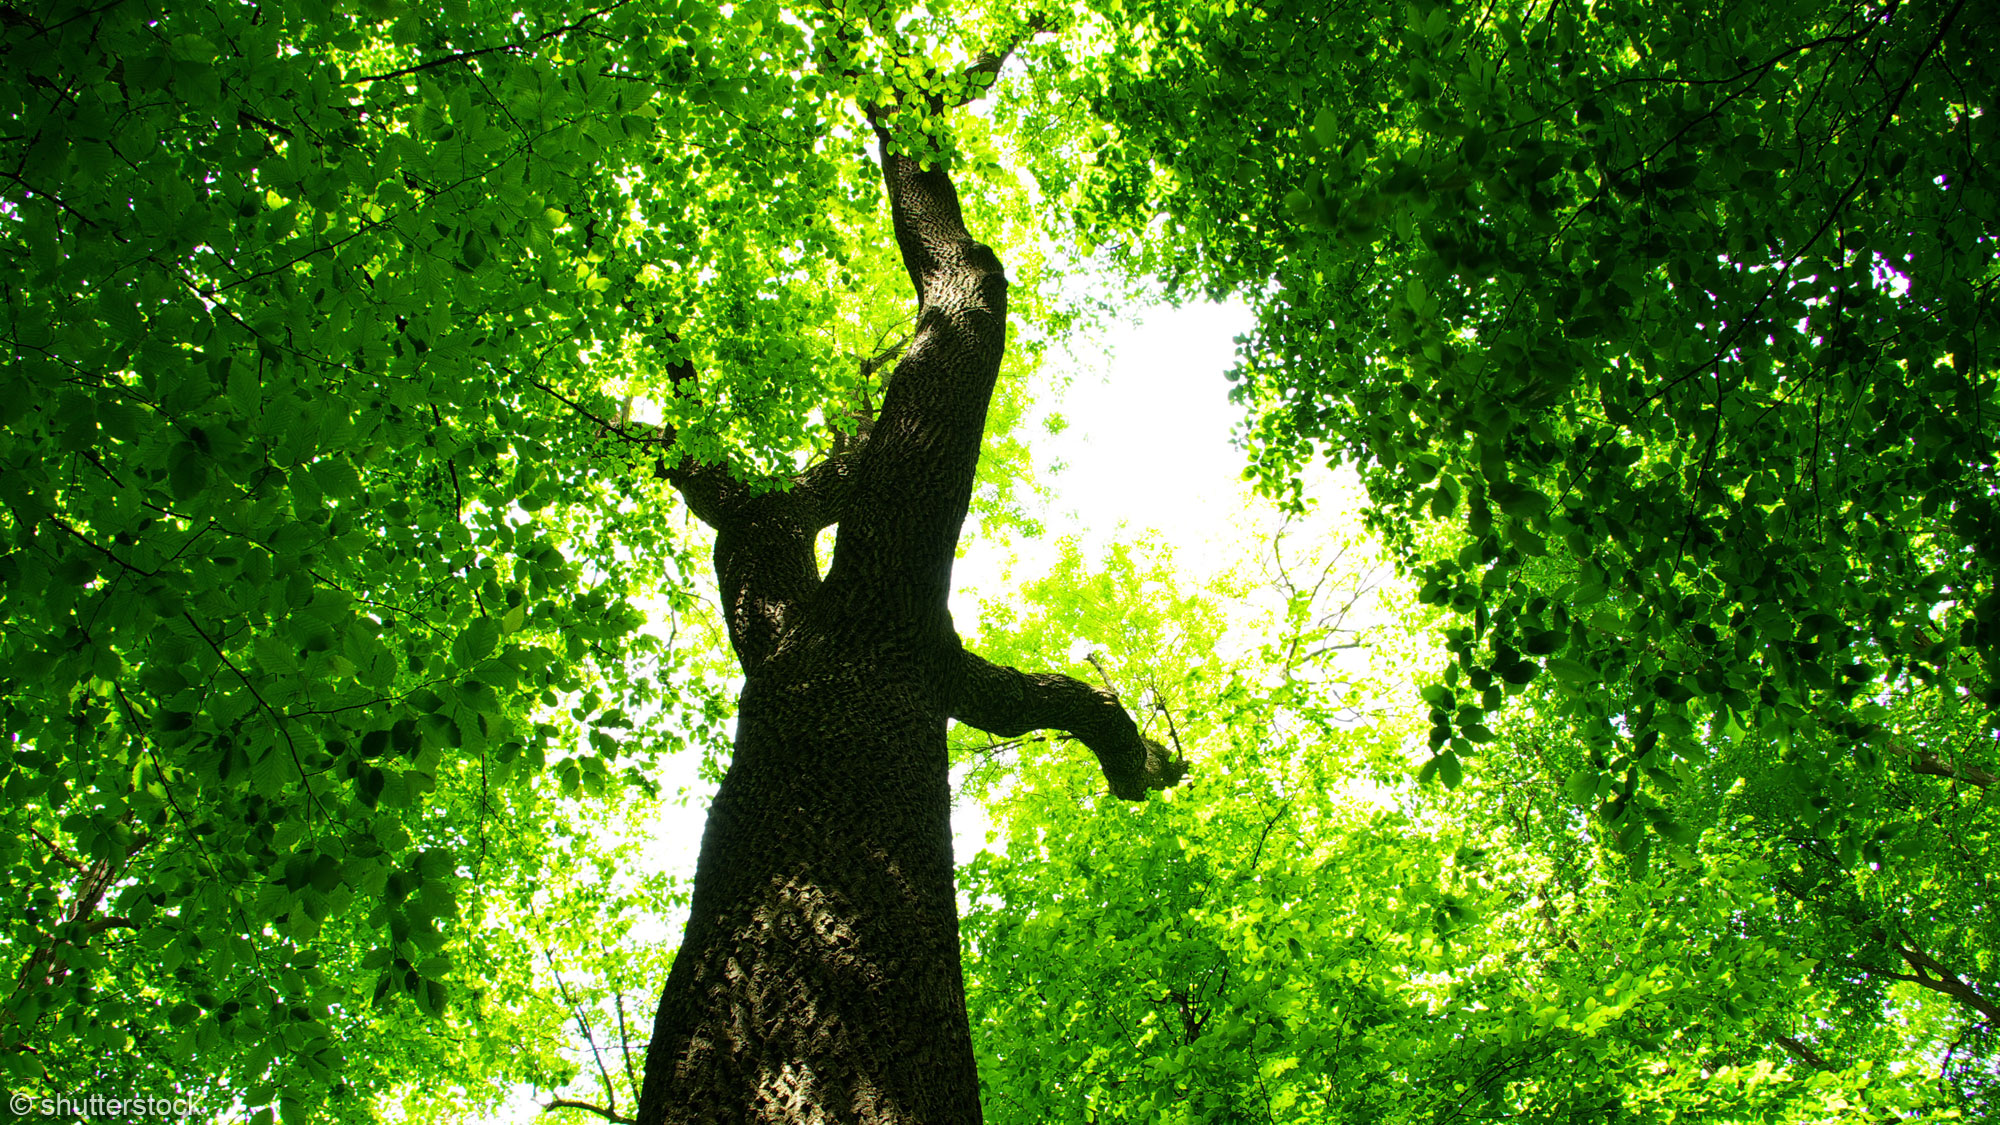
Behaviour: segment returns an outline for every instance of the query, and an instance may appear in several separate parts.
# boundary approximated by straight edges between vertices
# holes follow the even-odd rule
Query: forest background
[[[482,1117],[527,1090],[553,1114],[629,1118],[681,886],[646,859],[650,826],[681,815],[662,762],[726,760],[735,676],[705,585],[706,536],[653,470],[668,448],[774,485],[856,440],[910,315],[861,106],[984,99],[917,129],[1013,276],[1013,344],[992,409],[967,549],[1042,535],[1036,366],[1138,295],[1239,296],[1253,319],[1232,376],[1261,516],[1231,568],[1195,571],[1146,537],[1063,551],[958,616],[982,653],[1105,685],[1191,765],[1186,784],[1128,805],[1058,733],[1003,741],[956,729],[954,779],[996,837],[960,868],[966,983],[986,1115],[998,1120],[1924,1120],[1995,1115],[2000,972],[1991,880],[1996,683],[1994,30],[1960,3],[1702,5],[1089,3],[1065,10],[676,4],[299,3],[257,6],[8,5],[0,189],[8,357],[0,451],[5,940],[0,1052],[11,1093],[182,1097],[222,1119]],[[1356,475],[1358,496],[1315,496],[1329,460]],[[830,39],[869,66],[828,66]]]

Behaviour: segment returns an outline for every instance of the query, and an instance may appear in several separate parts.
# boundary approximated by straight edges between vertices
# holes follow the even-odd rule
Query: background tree
[[[359,1112],[380,1083],[465,1070],[431,1020],[476,1018],[484,899],[506,894],[542,865],[536,778],[590,793],[642,778],[651,753],[719,722],[713,687],[638,626],[638,579],[683,572],[690,556],[671,524],[638,514],[644,480],[604,473],[611,400],[591,361],[624,344],[626,312],[605,291],[639,292],[624,161],[600,160],[614,137],[689,161],[729,130],[620,82],[633,50],[694,81],[693,38],[706,65],[742,57],[750,33],[697,9],[642,34],[632,10],[485,10],[458,4],[427,15],[391,9],[11,6],[5,10],[6,418],[0,465],[8,544],[4,555],[7,947],[15,957],[0,1035],[11,1084],[27,1093],[100,1083],[266,1113],[281,1100]],[[731,239],[690,227],[655,271],[751,258]],[[733,150],[753,169],[773,162],[768,133]],[[730,314],[728,299],[679,305],[693,318]],[[719,173],[703,189],[725,202],[747,188]]]
[[[1992,28],[1963,4],[1591,5],[1532,3],[1256,7],[1170,2],[1093,8],[1132,48],[1037,71],[1043,85],[1016,103],[1026,120],[1093,118],[1105,132],[1087,170],[1059,143],[1041,146],[1043,183],[1069,200],[1081,240],[1182,290],[1242,291],[1259,316],[1236,373],[1260,480],[1276,496],[1297,496],[1300,467],[1320,458],[1355,465],[1370,489],[1370,514],[1428,603],[1449,609],[1450,666],[1432,687],[1427,774],[1454,786],[1483,744],[1528,761],[1495,767],[1512,776],[1547,768],[1641,872],[1657,848],[1685,847],[1713,817],[1758,816],[1778,889],[1816,932],[1848,934],[1837,972],[1908,983],[1957,998],[1969,1033],[1991,1025],[2000,982],[1973,917],[1916,893],[1949,840],[1964,846],[1943,898],[1975,900],[1996,754],[1995,462],[1995,204]],[[1528,727],[1500,722],[1509,697]]]
[[[1627,771],[1689,756],[1697,727],[1731,717],[1773,749],[1824,734],[1882,770],[1935,762],[1993,773],[1992,731],[1946,748],[1899,735],[1884,708],[1920,695],[1989,718],[1995,705],[1994,312],[1994,38],[1964,3],[1715,5],[1515,3],[1256,7],[1170,2],[1101,9],[1133,48],[1035,71],[1062,98],[1024,92],[1018,107],[1030,120],[1091,114],[1108,130],[1094,166],[1077,176],[1071,151],[1044,145],[1043,181],[1068,195],[1082,235],[1184,289],[1244,291],[1260,317],[1237,374],[1263,482],[1288,495],[1304,462],[1322,457],[1356,464],[1370,486],[1372,522],[1399,545],[1428,602],[1452,608],[1453,698],[1432,735],[1441,768],[1479,744],[1485,716],[1528,685],[1602,753],[1598,772],[1642,813],[1656,801]],[[1426,519],[1455,519],[1462,534],[1442,550],[1420,547],[1411,530]]]
[[[1096,564],[1069,553],[1050,574],[987,606],[981,645],[993,652],[1105,648],[1098,661],[1126,682],[1148,683],[1198,771],[1166,800],[1116,816],[1087,809],[1088,778],[1064,755],[965,738],[996,820],[996,840],[970,865],[967,976],[989,1118],[1010,1121],[1454,1121],[1470,1119],[1828,1121],[1984,1110],[1978,1083],[1941,1077],[1936,1060],[1963,1049],[1946,998],[1924,987],[1862,983],[1837,962],[1843,937],[1801,924],[1793,898],[1770,888],[1790,858],[1762,843],[1761,816],[1734,815],[1637,878],[1612,838],[1591,833],[1558,774],[1510,771],[1527,756],[1502,758],[1450,793],[1413,784],[1406,762],[1423,747],[1424,715],[1408,684],[1431,660],[1427,620],[1396,617],[1398,591],[1298,528],[1262,581],[1238,571],[1200,589],[1160,548],[1115,549]],[[1326,645],[1330,623],[1367,652]],[[1230,635],[1265,637],[1265,645],[1231,653]],[[1018,754],[1007,770],[983,763]]]

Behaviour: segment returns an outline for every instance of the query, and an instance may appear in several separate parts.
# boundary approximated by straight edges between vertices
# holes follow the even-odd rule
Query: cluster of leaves
[[[1993,182],[1995,39],[1963,3],[1719,6],[1413,4],[1341,10],[1141,4],[1139,51],[1060,77],[1118,132],[1096,172],[1071,187],[1087,232],[1123,241],[1133,265],[1248,293],[1260,320],[1238,373],[1263,486],[1295,497],[1301,467],[1321,455],[1357,464],[1373,500],[1369,515],[1445,622],[1451,666],[1429,686],[1428,777],[1459,785],[1465,756],[1495,747],[1494,771],[1543,778],[1640,872],[1658,848],[1682,856],[1708,830],[1753,831],[1794,934],[1819,933],[1834,951],[1818,970],[1865,990],[1898,980],[1951,1000],[1966,1035],[1997,1021],[1993,934],[1981,915],[2000,678],[1996,577],[1994,304],[2000,187]],[[1518,724],[1495,718],[1513,695]]]
[[[1678,762],[1649,779],[1674,809],[1665,831],[1633,840],[1610,807],[1632,799],[1629,785],[1598,793],[1589,751],[1557,721],[1510,718],[1498,732],[1511,752],[1494,756],[1473,798],[1493,801],[1531,846],[1594,850],[1598,865],[1631,879],[1670,880],[1720,866],[1759,873],[1760,907],[1739,917],[1736,933],[1811,962],[1807,982],[1824,996],[1829,1009],[1784,1031],[1794,1056],[1816,1068],[1835,1060],[1896,1058],[1873,1021],[1894,1019],[1910,1027],[1930,1060],[1958,1057],[1959,1069],[1945,1068],[1952,1102],[1987,1115],[1993,1112],[1990,1028],[2000,1024],[2000,966],[1993,957],[2000,935],[1987,907],[1993,890],[1987,862],[2000,820],[1982,787],[1958,781],[1940,763],[1859,763],[1839,740],[1799,741],[1783,760],[1774,760],[1742,730],[1711,735],[1699,760]],[[1940,738],[1964,737],[1964,718],[1934,715],[1899,715],[1899,728]]]
[[[427,1121],[462,1121],[494,1116],[519,1103],[525,1087],[547,1111],[588,1108],[591,1120],[627,1119],[638,1102],[646,1037],[661,985],[671,965],[688,899],[686,884],[662,869],[654,829],[667,818],[691,813],[629,787],[608,798],[546,810],[538,820],[547,840],[541,869],[503,894],[487,895],[481,954],[486,971],[475,978],[477,1023],[409,1028],[404,1034],[451,1036],[462,1040],[463,1057],[446,1082],[400,1082],[375,1116]]]
[[[1169,682],[1164,671],[1186,652],[1214,652],[1225,615],[1215,594],[1189,594],[1160,556],[1136,560],[1128,549],[1093,567],[1070,558],[1030,594],[1035,613],[990,613],[986,644],[1062,645],[1066,622],[1083,622],[1068,639],[1126,645],[1117,675],[1155,680],[1195,769],[1187,783],[1140,807],[1092,802],[1088,762],[1063,754],[1026,754],[1010,784],[991,791],[997,841],[965,871],[967,976],[988,1114],[997,1120],[1372,1121],[1706,1119],[1810,1122],[1951,1110],[1967,1100],[1938,1076],[1935,1060],[1953,1049],[1954,1024],[1934,993],[1899,983],[1864,994],[1833,963],[1837,940],[1800,926],[1797,901],[1772,889],[1774,832],[1745,832],[1755,801],[1739,791],[1710,801],[1722,819],[1669,863],[1636,876],[1614,845],[1593,836],[1555,769],[1475,774],[1453,795],[1383,770],[1423,740],[1393,667],[1378,658],[1370,674],[1336,666],[1341,649],[1286,664],[1300,633],[1366,586],[1341,572],[1309,599],[1319,611],[1294,615],[1297,587],[1277,587],[1268,648]],[[1137,622],[1115,640],[1098,636],[1072,598],[1103,619]],[[1402,643],[1380,626],[1362,637],[1379,654]],[[1250,587],[1240,580],[1216,591],[1239,603]]]

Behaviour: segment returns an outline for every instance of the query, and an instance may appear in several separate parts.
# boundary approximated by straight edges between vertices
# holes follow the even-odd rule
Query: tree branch
[[[676,455],[673,447],[677,444],[678,432],[670,423],[661,427],[658,439],[663,451],[655,466],[655,475],[666,480],[679,492],[696,516],[719,531],[747,497],[749,491],[731,476],[724,464],[698,461],[684,453]],[[698,380],[692,361],[685,360],[667,369],[675,395],[688,397],[698,402]],[[679,344],[679,336],[669,333],[669,339]]]
[[[1916,973],[1911,982],[1951,997],[1979,1012],[1990,1023],[2000,1026],[2000,1005],[1982,995],[1968,982],[1920,949],[1898,942],[1890,943]]]
[[[626,1120],[615,1113],[615,1092],[591,1028],[582,1008],[570,994],[551,952],[544,946],[542,950],[556,982],[561,996],[570,1009],[579,1029],[582,1033],[599,1070],[609,1109],[600,1109],[578,1103],[578,1107],[591,1109],[613,1120]]]
[[[866,583],[875,603],[901,606],[943,622],[958,539],[969,505],[987,410],[1005,349],[1007,281],[996,254],[969,235],[953,183],[942,167],[923,168],[916,159],[895,149],[886,130],[878,126],[884,178],[891,204],[895,239],[920,304],[915,330],[884,391],[882,408],[850,469],[829,470],[830,475],[851,472],[839,513],[840,533],[829,581]]]
[[[713,559],[732,646],[746,671],[770,656],[794,610],[820,586],[813,541],[819,530],[837,521],[846,493],[847,458],[830,459],[801,476],[790,491],[760,491],[734,478],[725,463],[700,461],[673,448],[679,436],[673,426],[662,425],[658,438],[663,450],[654,473],[674,487],[694,514],[717,532]],[[668,369],[676,394],[696,399],[697,378],[692,362],[684,360]]]
[[[1062,730],[1096,753],[1112,794],[1124,800],[1144,800],[1149,790],[1171,788],[1187,774],[1186,762],[1172,758],[1160,743],[1143,738],[1114,693],[1057,673],[1032,674],[992,663],[972,653],[961,651],[961,663],[948,711],[953,719],[1003,738],[1014,738],[1039,729]]]
[[[1997,777],[1991,772],[1977,765],[1969,763],[1955,765],[1945,760],[1935,752],[1927,749],[1912,749],[1898,742],[1892,742],[1889,747],[1891,751],[1905,757],[1910,761],[1913,772],[1971,784],[1984,789],[1992,788]]]
[[[1905,982],[1951,998],[1972,1009],[1990,1023],[2000,1027],[2000,1005],[1983,995],[1969,983],[1920,951],[1892,941],[1888,945],[1909,964],[1913,971],[1908,973],[1899,972],[1852,957],[1830,956],[1822,959],[1875,978]]]
[[[83,872],[86,864],[74,858],[51,838],[30,826],[28,830],[30,834],[45,845],[59,862],[75,871]]]
[[[632,0],[618,0],[573,22],[516,42],[499,44],[461,51],[390,71],[348,80],[355,85],[397,78],[443,66],[466,63],[483,56],[496,53],[518,53],[546,41],[583,30],[592,22],[624,6]]]
[[[926,312],[937,302],[932,289],[943,276],[967,276],[976,283],[980,276],[1001,274],[1000,263],[992,251],[972,238],[965,223],[957,191],[948,174],[940,167],[925,168],[917,159],[895,149],[888,127],[877,123],[875,128],[880,148],[885,185],[892,209],[893,232],[920,304]],[[912,353],[921,347],[925,324],[920,314],[917,338],[912,344]]]
[[[237,678],[270,719],[278,734],[282,739],[311,806],[319,809],[323,817],[328,813],[311,785],[311,773],[306,769],[297,749],[287,717],[276,711],[264,697],[257,685],[224,651],[217,640],[209,635],[189,612],[183,611],[182,617],[217,657]]]
[[[1824,1058],[1806,1044],[1794,1038],[1782,1034],[1774,1037],[1776,1043],[1790,1054],[1815,1069],[1824,1070],[1829,1067]]]
[[[594,1104],[577,1100],[561,1098],[555,1098],[541,1105],[544,1112],[549,1112],[561,1109],[576,1109],[589,1112],[621,1125],[637,1125],[636,1119],[624,1116]]]

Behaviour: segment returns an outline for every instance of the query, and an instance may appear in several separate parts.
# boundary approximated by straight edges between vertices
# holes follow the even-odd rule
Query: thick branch
[[[1882,925],[1872,925],[1863,930],[1868,939],[1893,952],[1907,964],[1913,972],[1901,973],[1864,960],[1848,957],[1832,957],[1827,959],[1874,977],[1907,982],[1954,999],[1978,1012],[1988,1022],[2000,1027],[2000,1004],[1912,942],[1907,943]],[[1779,878],[1774,882],[1778,888],[1809,907],[1825,907],[1789,879]]]
[[[2000,1004],[1980,992],[1975,986],[1922,950],[1892,938],[1882,929],[1876,928],[1870,936],[1885,945],[1902,959],[1912,971],[1903,973],[1854,957],[1829,957],[1825,959],[1872,977],[1909,983],[1954,999],[1977,1012],[1990,1023],[2000,1027]],[[1796,890],[1780,880],[1779,887],[1796,896]]]
[[[730,475],[725,465],[698,461],[675,448],[678,435],[673,425],[663,425],[658,436],[664,453],[656,464],[655,474],[672,485],[700,520],[719,530],[731,519],[750,493]],[[676,395],[694,397],[698,382],[692,362],[685,360],[667,369]],[[678,343],[678,337],[669,333],[669,338]]]
[[[697,517],[717,531],[714,558],[719,592],[733,647],[746,671],[770,656],[795,610],[817,589],[820,579],[813,547],[817,531],[837,521],[845,498],[846,458],[838,458],[815,467],[790,491],[758,491],[735,479],[724,464],[699,461],[674,448],[677,435],[672,426],[663,426],[659,437],[664,450],[654,472],[673,486]],[[677,393],[692,394],[698,384],[692,362],[683,361],[668,370]]]
[[[36,836],[78,874],[72,885],[69,905],[49,941],[33,952],[17,975],[14,988],[52,988],[61,984],[68,974],[69,968],[63,957],[63,949],[76,947],[79,941],[62,933],[62,925],[81,926],[83,938],[94,936],[112,928],[132,928],[131,920],[118,916],[96,917],[104,899],[132,858],[151,843],[151,837],[143,835],[134,840],[122,859],[102,858],[85,863],[72,858],[47,837],[36,831]]]
[[[797,477],[788,493],[798,506],[797,519],[815,535],[821,530],[839,523],[848,505],[856,459],[855,452],[840,452],[811,465]]]
[[[852,465],[845,483],[839,535],[828,580],[842,588],[842,598],[868,598],[874,606],[892,606],[942,622],[957,542],[969,504],[987,409],[1005,348],[1007,282],[995,253],[969,236],[950,176],[894,150],[885,132],[878,130],[896,240],[920,303],[916,329],[885,390],[882,408]]]
[[[1032,674],[995,664],[969,652],[962,652],[961,667],[949,709],[952,719],[1007,739],[1043,728],[1067,732],[1096,753],[1113,795],[1126,800],[1144,800],[1148,790],[1169,788],[1186,776],[1186,764],[1171,757],[1160,743],[1144,738],[1112,692],[1057,673]]]
[[[925,168],[917,159],[895,150],[888,130],[878,124],[875,129],[879,142],[886,189],[891,204],[894,235],[921,305],[927,309],[935,303],[934,284],[941,275],[999,275],[1001,266],[991,250],[973,239],[966,227],[958,194],[948,174],[940,167]]]
[[[1897,942],[1892,945],[1916,974],[1912,977],[1901,977],[1928,989],[1951,997],[1979,1012],[1990,1023],[2000,1026],[2000,1005],[1984,996],[1968,982],[1920,949]]]
[[[734,480],[723,465],[702,462],[670,447],[677,435],[663,427],[661,438],[669,447],[656,469],[717,534],[715,562],[733,646],[747,671],[775,654],[790,623],[821,588],[813,541],[825,526],[841,525],[830,580],[840,587],[843,600],[949,622],[943,613],[957,541],[969,504],[987,407],[1004,352],[1007,282],[996,255],[969,235],[954,185],[942,167],[927,168],[895,149],[885,128],[876,125],[897,245],[919,298],[917,326],[886,388],[882,408],[861,448],[829,459],[800,476],[789,491],[758,491]],[[677,393],[691,398],[697,376],[685,360],[670,371]]]
[[[772,655],[790,622],[821,585],[813,541],[818,528],[803,518],[798,498],[784,491],[760,494],[734,519],[717,529],[714,562],[733,648],[746,673]]]

